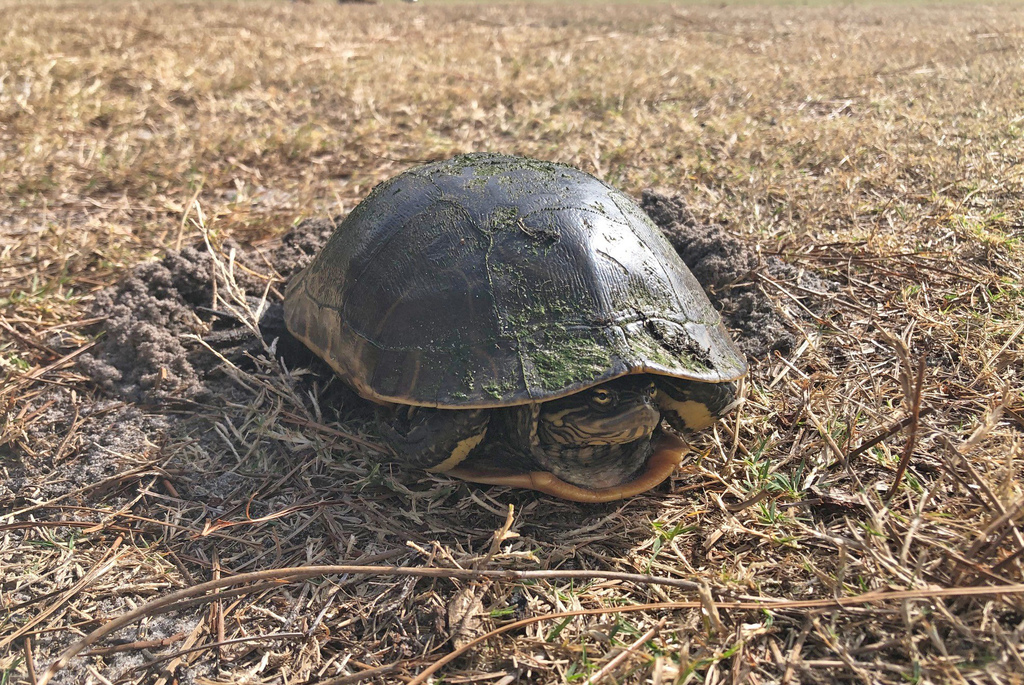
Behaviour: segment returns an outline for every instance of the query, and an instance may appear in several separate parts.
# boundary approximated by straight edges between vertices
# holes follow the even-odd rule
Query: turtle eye
[[[603,408],[611,406],[614,402],[615,396],[612,391],[602,388],[597,388],[591,392],[590,401],[594,406]]]

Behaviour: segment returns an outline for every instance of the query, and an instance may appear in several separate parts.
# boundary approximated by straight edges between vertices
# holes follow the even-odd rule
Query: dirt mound
[[[94,350],[81,356],[78,367],[105,390],[128,401],[186,400],[203,398],[210,394],[207,378],[216,361],[212,355],[204,354],[196,337],[203,337],[216,344],[244,341],[247,335],[231,317],[226,317],[215,308],[213,283],[215,278],[213,260],[205,247],[197,246],[169,252],[162,260],[138,265],[116,286],[98,293],[92,314],[106,316],[101,341]],[[272,267],[273,277],[285,280],[308,263],[328,238],[335,224],[331,218],[305,221],[285,235],[277,246],[261,257],[256,250],[242,250],[234,246],[238,262],[248,268],[233,269],[233,279],[251,295],[262,293],[266,280],[250,269]],[[272,307],[268,319],[270,330],[276,334],[284,334],[283,325],[273,317],[279,309]]]
[[[270,262],[281,277],[287,279],[307,265],[325,244],[337,225],[344,217],[337,217],[306,220],[285,234],[281,239],[280,245],[274,248],[269,257]]]
[[[78,366],[102,388],[131,401],[145,399],[191,398],[203,393],[202,383],[188,352],[196,346],[184,336],[202,334],[205,326],[198,313],[198,307],[210,305],[211,272],[209,255],[194,248],[187,248],[179,252],[171,252],[160,261],[139,265],[114,288],[99,292],[94,305],[94,314],[106,316],[103,338],[93,352],[82,355]]]
[[[793,347],[795,337],[789,333],[771,301],[758,288],[756,282],[757,272],[761,268],[778,273],[796,271],[779,259],[771,257],[762,264],[757,255],[746,243],[724,231],[720,226],[699,223],[680,198],[646,190],[642,193],[641,206],[662,230],[705,290],[712,302],[721,313],[728,329],[739,332],[734,337],[740,348],[750,357],[761,358],[775,350],[785,353]]]

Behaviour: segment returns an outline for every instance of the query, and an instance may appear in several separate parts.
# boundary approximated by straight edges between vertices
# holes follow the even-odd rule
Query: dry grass
[[[1024,11],[1015,6],[814,7],[382,5],[166,2],[138,4],[2,3],[0,29],[0,354],[4,419],[0,441],[0,487],[0,683],[28,683],[80,636],[145,602],[208,580],[279,567],[350,562],[440,568],[593,571],[590,578],[418,578],[380,571],[232,588],[166,615],[149,617],[71,662],[63,682],[344,683],[372,677],[402,683],[458,645],[520,617],[659,602],[690,602],[674,608],[545,620],[490,638],[444,668],[445,682],[680,682],[1021,682],[1024,665],[1024,603],[1018,594],[952,597],[945,589],[1021,583],[1024,503],[1021,479],[1024,183]],[[90,298],[135,263],[197,239],[201,222],[214,242],[262,243],[302,218],[347,211],[376,183],[413,163],[484,148],[577,164],[633,193],[652,185],[683,195],[696,214],[836,286],[829,295],[755,273],[799,338],[788,357],[755,360],[743,409],[695,445],[704,453],[662,491],[615,505],[587,507],[375,467],[370,450],[343,436],[362,432],[357,416],[327,422],[289,374],[267,359],[236,373],[238,392],[160,431],[179,406],[128,407],[101,394],[66,358],[91,343]],[[152,429],[101,464],[82,463],[101,424],[127,417]],[[896,598],[754,610],[752,602],[845,598],[889,589],[911,591]],[[601,577],[610,570],[692,581],[699,589]],[[218,306],[245,308],[221,271]],[[624,648],[629,652],[618,668],[600,670]]]

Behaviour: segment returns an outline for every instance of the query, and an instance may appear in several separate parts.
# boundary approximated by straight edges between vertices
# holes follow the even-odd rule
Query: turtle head
[[[539,466],[567,482],[590,489],[613,487],[630,482],[643,468],[652,452],[651,439],[660,422],[660,413],[656,400],[656,390],[649,376],[636,375],[619,378],[566,397],[544,403],[537,408],[532,455]]]
[[[538,418],[537,436],[543,445],[576,446],[623,445],[651,435],[660,422],[660,413],[656,400],[656,389],[650,377],[640,375],[622,377],[563,398],[547,402],[541,406]]]

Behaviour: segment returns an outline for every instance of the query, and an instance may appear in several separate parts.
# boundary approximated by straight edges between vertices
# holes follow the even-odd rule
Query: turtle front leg
[[[490,412],[486,410],[455,410],[399,405],[392,405],[378,409],[378,426],[382,435],[403,463],[434,472],[442,473],[456,467],[481,443],[486,434]]]
[[[681,431],[698,431],[711,426],[734,400],[737,387],[735,382],[711,383],[685,380],[655,375],[654,380],[657,389],[656,400],[664,418],[675,429]]]

